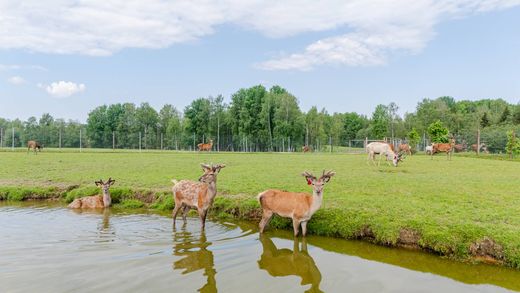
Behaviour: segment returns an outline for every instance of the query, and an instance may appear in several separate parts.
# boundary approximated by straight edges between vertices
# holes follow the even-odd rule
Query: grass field
[[[98,179],[112,177],[116,179],[115,193],[126,194],[134,190],[147,190],[155,194],[155,207],[171,208],[170,179],[196,179],[201,173],[199,162],[225,163],[227,167],[220,173],[218,182],[219,198],[215,203],[215,211],[248,218],[258,212],[255,195],[269,187],[295,191],[311,191],[300,173],[306,169],[317,173],[324,169],[333,169],[338,173],[326,187],[322,209],[314,216],[308,226],[310,233],[349,238],[364,237],[381,244],[392,245],[400,244],[420,247],[440,254],[463,258],[473,255],[495,259],[520,269],[520,166],[518,162],[469,158],[455,155],[452,161],[447,161],[444,155],[435,156],[433,160],[423,155],[410,156],[397,168],[383,164],[379,167],[367,166],[366,155],[279,153],[252,153],[130,152],[95,151],[79,153],[47,150],[36,155],[19,152],[0,152],[0,198],[23,199],[24,194],[16,193],[17,189],[29,188],[25,194],[52,191],[70,189],[68,193],[61,193],[63,197],[71,198],[96,192],[93,182]],[[272,223],[278,226],[287,226],[287,220]],[[129,206],[137,206],[128,196]],[[10,192],[19,196],[9,196]]]

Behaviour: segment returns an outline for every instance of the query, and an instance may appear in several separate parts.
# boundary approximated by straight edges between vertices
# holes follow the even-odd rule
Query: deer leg
[[[180,209],[182,204],[178,203],[175,203],[175,206],[172,213],[173,221],[173,227],[175,227],[176,221],[176,217]]]
[[[306,234],[307,228],[306,229],[307,223],[307,221],[305,221],[301,223],[302,229],[302,234],[305,238]]]
[[[182,218],[184,223],[188,222],[187,221],[186,217],[188,212],[189,212],[189,207],[190,206],[184,205],[183,209]]]
[[[264,209],[262,218],[259,224],[260,233],[263,233],[266,225],[267,225],[271,218],[273,214],[271,211],[267,211],[265,210]]]
[[[199,217],[201,221],[201,229],[204,230],[205,228],[205,223],[207,212],[207,210],[199,209],[198,208]]]
[[[300,223],[297,219],[293,218],[293,222],[294,236],[297,237],[299,232],[299,227]]]

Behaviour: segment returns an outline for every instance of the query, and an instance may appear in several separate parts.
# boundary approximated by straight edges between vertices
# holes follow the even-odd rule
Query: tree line
[[[336,112],[330,113],[325,109],[314,106],[306,112],[301,110],[298,99],[287,90],[279,86],[274,86],[268,89],[261,85],[248,88],[240,89],[232,95],[228,104],[222,95],[197,98],[182,110],[177,109],[174,105],[168,104],[157,110],[148,104],[119,103],[99,106],[89,112],[86,124],[72,120],[56,119],[46,113],[39,118],[31,117],[25,121],[0,119],[1,146],[12,146],[14,129],[14,146],[24,146],[28,140],[37,140],[47,147],[79,147],[81,139],[81,147],[138,149],[169,149],[184,150],[195,149],[198,143],[213,140],[215,150],[226,151],[295,151],[305,144],[317,150],[329,145],[346,146],[353,140],[399,138],[416,144],[425,138],[431,141],[446,141],[449,136],[454,136],[458,142],[476,143],[477,128],[481,130],[481,140],[487,144],[490,151],[497,152],[505,151],[509,131],[520,132],[520,105],[511,104],[502,99],[483,99],[475,101],[463,100],[459,101],[447,96],[431,99],[425,98],[418,103],[414,112],[400,116],[398,104],[377,105],[370,117],[353,112],[341,113]]]

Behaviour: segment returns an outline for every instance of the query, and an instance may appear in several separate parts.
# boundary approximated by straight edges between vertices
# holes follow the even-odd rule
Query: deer
[[[201,166],[204,172],[198,181],[184,180],[178,181],[174,179],[172,181],[174,185],[172,189],[175,206],[172,213],[173,219],[173,227],[175,228],[177,214],[182,209],[183,214],[182,217],[185,224],[186,222],[186,213],[192,208],[197,210],[201,223],[201,229],[204,231],[207,212],[212,205],[217,192],[217,176],[221,169],[226,166],[223,164],[208,164],[200,163]]]
[[[197,146],[199,151],[211,151],[213,144],[213,140],[211,139],[210,138],[209,143],[199,143]]]
[[[449,143],[436,143],[432,144],[432,151],[430,155],[432,160],[433,160],[433,156],[435,153],[446,152],[447,156],[447,160],[451,160],[451,157],[454,150],[455,140],[454,138],[450,138]]]
[[[303,147],[302,145],[302,151],[303,153],[310,152],[311,150],[309,146],[308,145],[304,145]]]
[[[377,165],[379,166],[380,164],[381,156],[385,154],[386,160],[391,160],[394,166],[396,167],[398,166],[398,162],[402,160],[402,156],[395,153],[390,146],[390,144],[383,142],[370,142],[366,147],[368,154],[367,162],[369,165],[371,160],[375,165],[375,155],[379,153],[379,160]]]
[[[34,154],[37,154],[37,148],[40,153],[43,148],[43,146],[38,142],[33,140],[29,140],[27,143],[28,150],[27,152],[28,154],[31,149],[34,151]]]
[[[480,146],[480,150],[481,150],[485,153],[489,153],[487,147],[485,143],[481,143]],[[477,144],[472,144],[471,146],[472,152],[473,150],[476,154],[477,152]]]
[[[409,144],[403,143],[398,146],[398,149],[400,153],[402,152],[409,155],[413,155],[412,154],[411,148]]]
[[[318,179],[314,175],[307,171],[301,173],[305,178],[308,185],[312,185],[313,190],[313,194],[289,192],[275,189],[271,189],[261,192],[257,197],[262,209],[262,218],[259,224],[260,233],[263,233],[266,226],[274,214],[288,218],[292,218],[294,232],[294,236],[298,237],[300,224],[302,228],[302,234],[305,238],[307,230],[306,227],[308,222],[312,216],[321,206],[323,198],[323,193],[324,185],[330,181],[331,177],[336,174],[333,170],[327,171],[324,170],[321,177]]]
[[[109,190],[111,186],[115,183],[115,180],[110,177],[107,182],[103,182],[103,180],[95,181],[96,186],[100,186],[104,195],[97,195],[79,198],[75,199],[73,202],[68,205],[69,208],[76,209],[84,208],[88,209],[109,208],[112,202]]]

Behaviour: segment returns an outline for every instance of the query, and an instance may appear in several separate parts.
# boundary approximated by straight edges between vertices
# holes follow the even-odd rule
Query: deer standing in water
[[[99,181],[95,181],[96,186],[100,186],[104,195],[97,195],[79,198],[75,199],[72,203],[70,203],[68,207],[73,209],[82,208],[107,208],[111,206],[111,198],[109,190],[110,186],[116,182],[111,178],[106,182],[104,182],[100,179]]]
[[[179,181],[173,180],[174,185],[172,189],[175,203],[174,209],[172,213],[173,217],[173,225],[175,228],[176,217],[179,211],[182,209],[184,222],[186,222],[186,215],[190,208],[197,209],[201,222],[201,228],[204,229],[207,212],[212,205],[217,192],[217,176],[221,169],[226,166],[223,164],[209,165],[205,164],[201,164],[204,174],[199,178],[199,182],[184,180]]]
[[[293,223],[294,235],[297,236],[299,232],[299,227],[301,223],[303,236],[306,236],[306,225],[312,216],[321,206],[323,198],[323,189],[325,184],[330,181],[331,177],[336,173],[332,171],[323,171],[322,176],[318,179],[310,173],[306,171],[301,175],[307,180],[308,185],[312,185],[313,191],[312,195],[305,193],[296,193],[273,189],[266,190],[258,195],[258,199],[263,211],[262,218],[259,225],[261,234],[270,220],[273,214],[277,214],[282,217],[292,218]]]
[[[39,142],[32,140],[31,140],[27,142],[28,152],[27,150],[28,154],[31,149],[34,151],[34,154],[37,154],[37,150],[41,152],[42,148],[43,148],[41,144]]]

